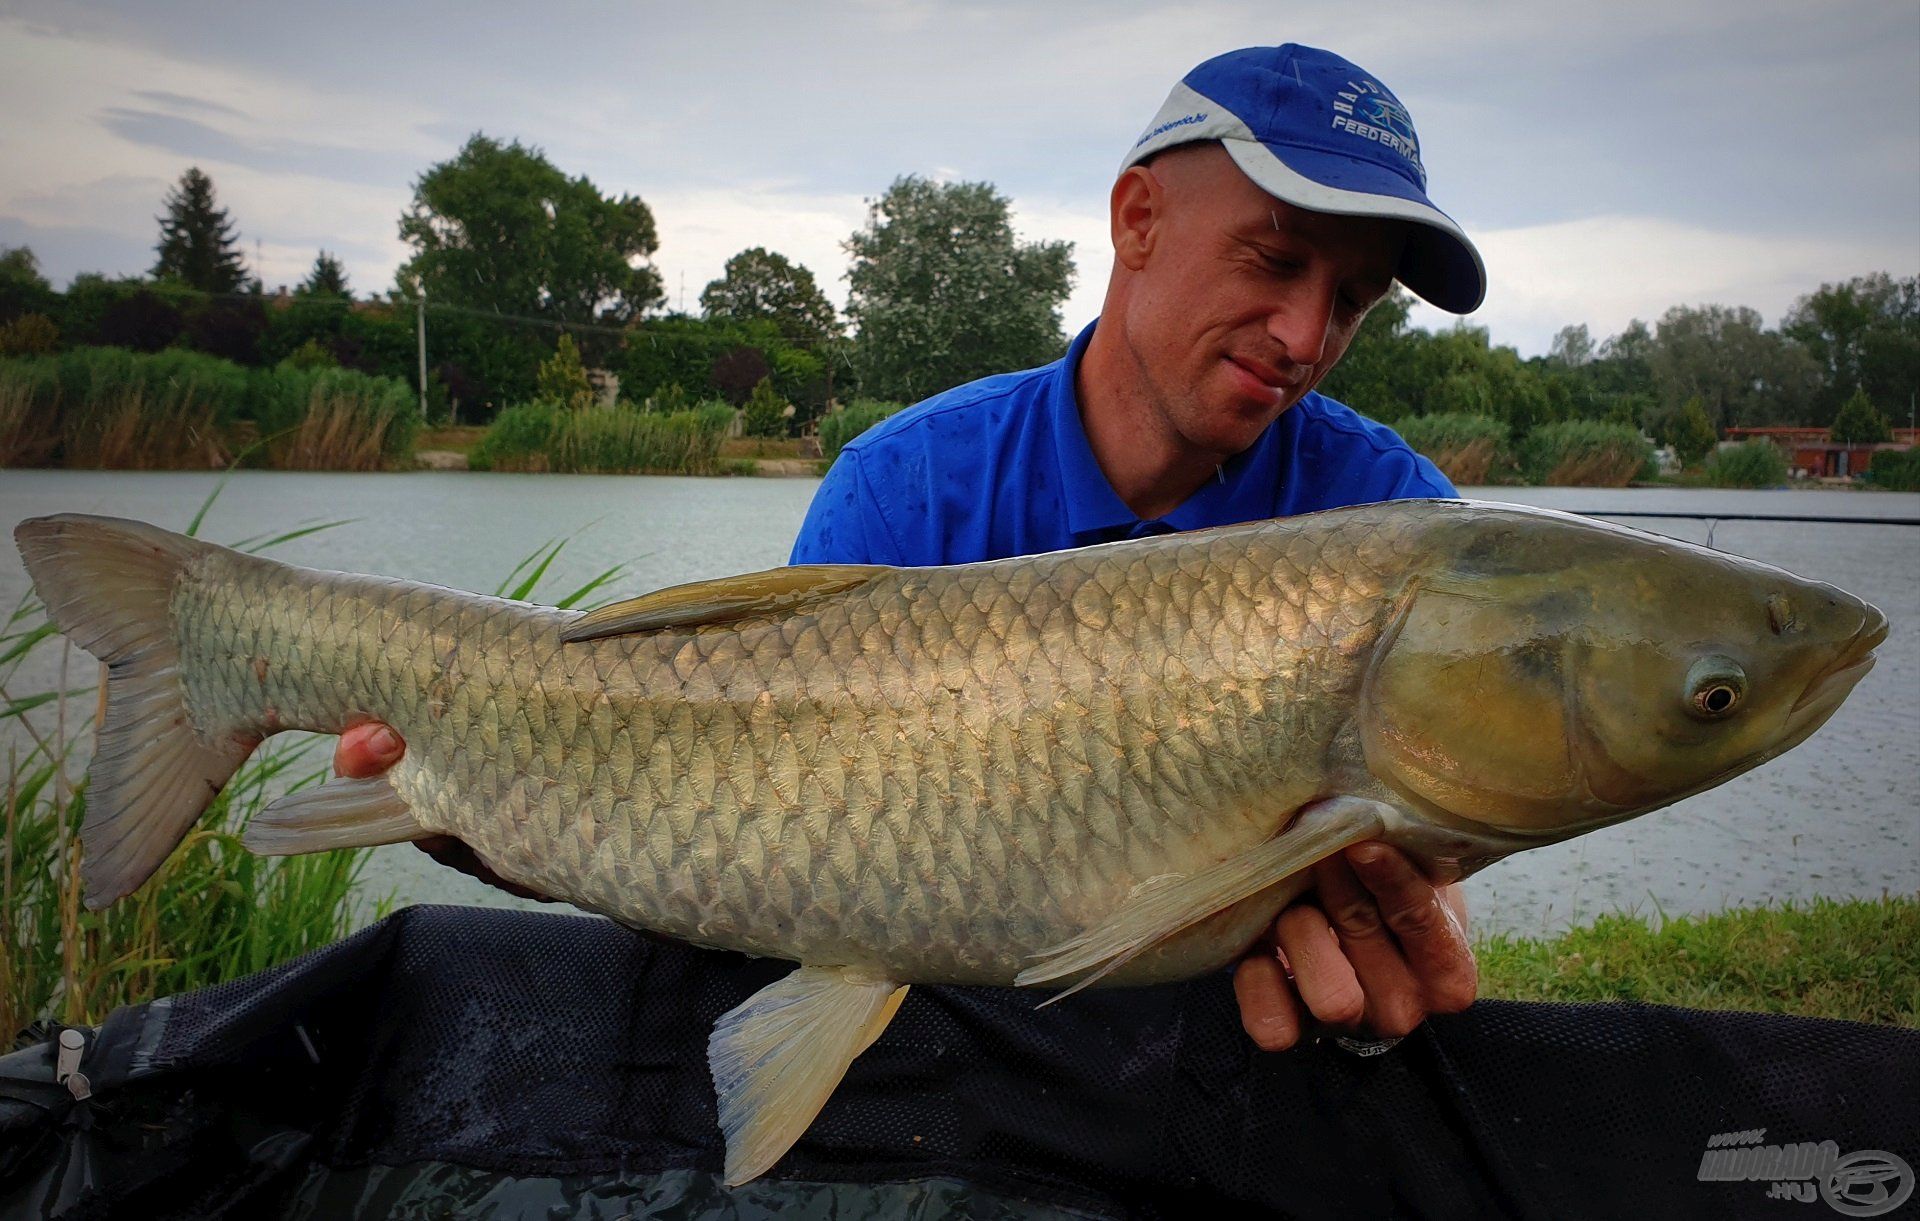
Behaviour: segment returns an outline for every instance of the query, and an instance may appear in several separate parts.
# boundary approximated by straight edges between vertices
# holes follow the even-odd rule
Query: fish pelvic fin
[[[1394,812],[1382,803],[1355,797],[1338,797],[1309,805],[1282,833],[1244,853],[1192,873],[1153,879],[1139,886],[1107,920],[1037,955],[1037,962],[1014,977],[1018,986],[1042,985],[1080,976],[1071,986],[1042,1003],[1042,1008],[1093,984],[1157,944],[1352,845],[1381,834]]]
[[[866,583],[895,569],[885,565],[796,565],[672,587],[604,606],[579,617],[561,631],[562,641],[572,643],[621,634],[723,624],[757,616],[795,613],[820,600]]]
[[[180,651],[169,607],[175,583],[190,560],[219,548],[142,523],[87,515],[62,515],[21,521],[13,535],[51,621],[72,641],[105,664],[104,712],[100,719],[81,834],[85,849],[82,871],[86,907],[98,910],[136,889],[160,866],[258,743],[258,737],[239,734],[204,739],[193,722],[179,675]]]
[[[335,778],[319,785],[290,792],[270,803],[249,821],[241,841],[246,848],[260,855],[287,855],[406,842],[430,834],[416,820],[410,807],[395,789],[388,774],[362,779]]]
[[[719,1019],[709,1039],[710,1068],[717,1094],[719,1124],[726,1141],[725,1183],[735,1187],[764,1173],[788,1151],[812,1123],[854,1059],[880,1036],[906,996],[907,985],[846,968],[804,966],[761,990]]]

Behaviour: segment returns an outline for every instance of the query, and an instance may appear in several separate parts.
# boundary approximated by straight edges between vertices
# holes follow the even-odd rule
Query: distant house
[[[1732,442],[1759,439],[1770,441],[1785,451],[1795,475],[1811,478],[1843,478],[1861,475],[1869,469],[1874,453],[1885,450],[1908,450],[1920,441],[1920,429],[1898,428],[1892,430],[1893,441],[1873,444],[1844,444],[1832,441],[1828,429],[1821,427],[1736,427],[1727,429],[1727,441]]]

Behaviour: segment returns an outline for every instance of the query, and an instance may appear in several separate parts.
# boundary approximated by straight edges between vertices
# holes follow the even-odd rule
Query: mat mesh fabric
[[[202,1182],[250,1183],[257,1214],[325,1215],[346,1198],[384,1202],[371,1215],[401,1215],[396,1200],[512,1216],[511,1201],[573,1199],[580,1215],[599,1215],[589,1200],[619,1200],[605,1215],[761,1215],[746,1200],[804,1215],[1302,1216],[1811,1216],[1804,1204],[1768,1198],[1768,1183],[1697,1181],[1706,1141],[1716,1133],[1765,1128],[1767,1141],[1834,1140],[1842,1150],[1885,1149],[1920,1167],[1920,1034],[1883,1027],[1643,1006],[1480,1003],[1466,1014],[1435,1020],[1388,1054],[1362,1059],[1327,1044],[1283,1054],[1258,1053],[1242,1034],[1226,976],[1159,988],[1083,993],[1038,1013],[1031,992],[915,987],[883,1037],[858,1059],[802,1142],[745,1198],[718,1188],[722,1154],[704,1051],[713,1020],[791,967],[649,940],[599,919],[431,907],[408,909],[337,946],[264,974],[172,1000],[130,1095],[170,1090],[256,1137],[199,1138]],[[206,1159],[255,1157],[269,1139],[299,1142],[272,1174],[221,1178]]]

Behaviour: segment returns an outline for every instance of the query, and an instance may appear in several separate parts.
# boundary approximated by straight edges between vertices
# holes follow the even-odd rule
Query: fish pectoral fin
[[[259,855],[276,856],[407,842],[430,834],[416,820],[408,804],[394,788],[387,775],[363,779],[335,778],[317,786],[296,790],[273,801],[251,819],[241,839],[245,847]]]
[[[1138,887],[1106,921],[1036,956],[1037,963],[1016,975],[1015,983],[1023,986],[1049,983],[1090,972],[1043,1004],[1050,1004],[1092,984],[1165,939],[1256,894],[1348,846],[1378,835],[1386,827],[1392,808],[1366,798],[1338,797],[1307,806],[1282,833],[1246,852],[1193,873],[1154,878]]]
[[[605,606],[583,615],[562,630],[561,640],[570,643],[629,633],[722,624],[750,617],[794,612],[812,602],[858,586],[895,569],[886,565],[797,565],[672,587]]]
[[[719,1123],[726,1140],[725,1182],[737,1186],[763,1173],[790,1149],[816,1117],[854,1059],[881,1035],[907,993],[906,985],[845,968],[803,967],[761,990],[719,1019],[709,1039],[710,1068],[717,1094]]]

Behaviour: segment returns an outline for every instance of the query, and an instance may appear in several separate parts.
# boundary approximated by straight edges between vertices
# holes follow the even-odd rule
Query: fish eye
[[[1727,717],[1740,707],[1746,691],[1746,677],[1742,668],[1731,659],[1721,656],[1701,658],[1691,669],[1688,677],[1689,709],[1697,718],[1711,720]]]

